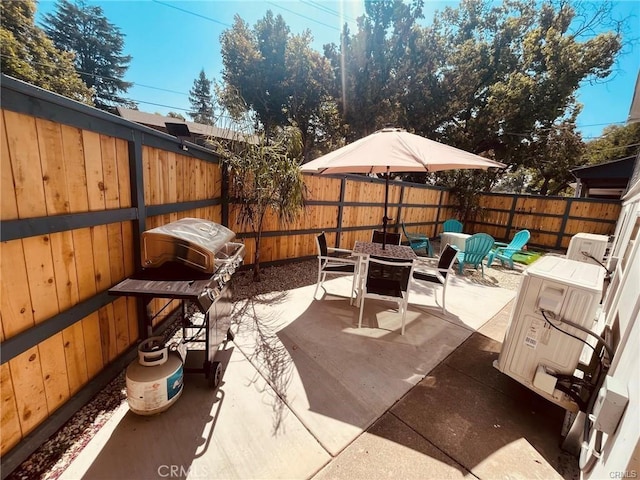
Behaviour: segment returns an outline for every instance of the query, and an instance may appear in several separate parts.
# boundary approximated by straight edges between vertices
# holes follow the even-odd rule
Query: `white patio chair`
[[[426,282],[435,284],[439,284],[443,286],[442,301],[442,312],[446,314],[445,305],[445,299],[446,289],[453,272],[453,264],[456,259],[458,251],[447,243],[442,253],[435,268],[430,266],[428,260],[424,259],[420,259],[416,261],[416,265],[412,273],[411,281],[414,283]]]
[[[361,280],[362,284],[358,290],[360,309],[359,315],[358,328],[362,328],[362,323],[364,307],[364,299],[371,298],[396,302],[402,316],[401,334],[404,335],[406,314],[408,303],[408,288],[409,280],[413,272],[414,262],[410,261],[396,261],[384,260],[373,257],[368,257],[363,263]]]

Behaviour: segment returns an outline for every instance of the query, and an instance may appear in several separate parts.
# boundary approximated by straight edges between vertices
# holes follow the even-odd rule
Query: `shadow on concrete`
[[[189,475],[197,477],[207,472],[199,472],[192,466],[193,462],[208,451],[219,414],[224,404],[225,396],[224,371],[223,378],[218,388],[214,390],[209,385],[203,373],[185,373],[183,391],[180,398],[167,411],[151,416],[140,416],[128,410],[115,427],[108,441],[97,455],[83,477],[89,479],[138,478],[185,478]],[[227,344],[217,351],[216,358],[226,370],[234,348]]]

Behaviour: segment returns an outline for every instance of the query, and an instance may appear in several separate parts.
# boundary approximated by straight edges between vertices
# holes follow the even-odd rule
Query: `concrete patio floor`
[[[357,328],[359,310],[340,295],[349,290],[348,278],[330,280],[322,300],[313,300],[315,285],[268,295],[236,305],[235,339],[217,352],[225,368],[222,384],[215,392],[208,387],[203,375],[187,374],[182,397],[164,413],[149,417],[135,415],[123,404],[62,475],[66,479],[129,478],[319,479],[422,478],[578,478],[577,461],[559,448],[564,411],[492,368],[492,361],[497,358],[515,292],[457,276],[452,279],[447,294],[447,315],[440,309],[441,289],[434,294],[428,286],[412,292],[405,336],[400,335],[400,315],[389,303],[366,300],[362,330]]]

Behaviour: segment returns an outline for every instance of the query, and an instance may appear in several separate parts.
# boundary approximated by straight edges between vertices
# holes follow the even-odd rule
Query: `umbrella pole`
[[[384,250],[386,247],[386,239],[387,223],[389,219],[387,216],[388,203],[389,183],[389,168],[387,165],[387,170],[385,180],[385,203],[384,207],[383,226],[383,238],[382,249]]]

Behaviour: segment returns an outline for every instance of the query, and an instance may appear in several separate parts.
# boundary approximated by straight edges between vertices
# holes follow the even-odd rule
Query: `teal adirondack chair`
[[[404,222],[402,222],[402,230],[410,245],[413,250],[418,253],[423,249],[429,257],[433,257],[433,252],[431,244],[429,239],[427,235],[423,234],[415,233],[411,233],[407,232],[406,227]]]
[[[459,273],[463,273],[464,264],[473,265],[477,270],[479,265],[482,272],[482,277],[484,277],[484,271],[482,261],[488,254],[493,246],[495,241],[493,237],[485,233],[477,233],[468,238],[465,242],[465,249],[457,254],[458,265]]]
[[[510,268],[514,269],[513,256],[524,248],[530,238],[530,232],[527,230],[521,230],[516,233],[513,238],[508,244],[500,242],[496,242],[496,247],[489,253],[486,264],[490,268],[495,258],[499,260],[504,267],[505,262],[508,262]]]
[[[462,233],[463,228],[463,224],[459,221],[455,219],[447,219],[443,224],[443,232],[449,232]]]

